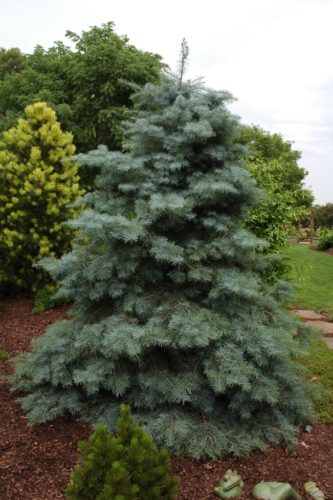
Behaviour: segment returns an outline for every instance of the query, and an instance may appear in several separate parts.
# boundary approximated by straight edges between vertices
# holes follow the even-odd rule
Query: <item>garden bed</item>
[[[28,427],[26,418],[14,398],[9,392],[7,382],[2,379],[0,385],[0,500],[43,500],[63,498],[70,472],[75,464],[77,441],[86,438],[90,433],[90,426],[63,418],[49,424]],[[241,499],[252,499],[250,492],[253,486],[262,479],[290,482],[301,495],[303,499],[310,498],[304,494],[303,483],[310,480],[315,481],[326,494],[329,499],[333,499],[333,426],[316,423],[310,433],[302,431],[299,437],[300,442],[297,448],[289,453],[282,447],[270,448],[267,453],[253,453],[248,459],[238,460],[230,458],[206,463],[179,457],[173,459],[173,472],[179,475],[181,479],[179,499],[206,500],[217,498],[212,492],[225,470],[230,467],[237,468],[246,483],[245,492]],[[32,304],[29,299],[0,300],[0,346],[14,356],[29,349],[31,340],[42,333],[47,325],[66,316],[66,308],[61,308],[35,316],[31,314]],[[9,374],[11,370],[10,361],[1,362],[1,374]]]

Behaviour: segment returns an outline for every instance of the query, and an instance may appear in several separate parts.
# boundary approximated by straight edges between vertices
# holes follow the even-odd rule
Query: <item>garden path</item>
[[[333,349],[333,322],[328,320],[323,314],[319,314],[314,311],[306,309],[293,309],[292,312],[302,319],[307,323],[317,329],[321,330],[323,334],[323,338],[326,344],[329,349]]]

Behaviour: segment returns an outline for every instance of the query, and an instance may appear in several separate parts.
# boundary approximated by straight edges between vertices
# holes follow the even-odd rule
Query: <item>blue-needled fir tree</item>
[[[160,86],[149,84],[136,91],[133,98],[137,111],[136,119],[127,124],[126,153],[110,152],[104,146],[77,158],[80,164],[97,170],[95,190],[82,197],[86,209],[72,224],[81,234],[71,252],[58,261],[48,260],[43,264],[60,285],[60,294],[75,299],[71,319],[55,323],[32,345],[32,351],[17,358],[13,388],[26,393],[19,400],[31,423],[44,422],[68,413],[93,422],[114,425],[121,403],[130,403],[134,417],[151,432],[156,442],[176,454],[215,458],[228,454],[242,455],[271,443],[293,443],[298,426],[308,421],[311,410],[307,389],[294,361],[307,337],[306,328],[284,311],[277,298],[278,292],[268,288],[259,276],[269,258],[258,251],[265,243],[245,230],[241,224],[247,211],[257,203],[261,193],[243,165],[243,148],[234,144],[239,120],[225,108],[231,97],[230,93],[213,91],[173,76],[166,76]]]

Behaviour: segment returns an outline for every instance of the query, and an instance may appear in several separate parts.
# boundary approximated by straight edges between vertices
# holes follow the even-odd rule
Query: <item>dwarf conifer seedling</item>
[[[172,500],[177,498],[177,492],[178,478],[169,476],[170,462],[166,449],[158,451],[149,434],[135,423],[128,406],[122,404],[120,412],[121,414],[115,435],[108,431],[105,425],[99,424],[88,441],[83,441],[79,444],[80,456],[79,463],[72,474],[66,493],[67,499],[88,500],[108,500],[112,499],[123,500]]]

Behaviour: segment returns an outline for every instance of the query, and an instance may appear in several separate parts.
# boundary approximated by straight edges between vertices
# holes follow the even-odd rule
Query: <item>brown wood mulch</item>
[[[70,472],[76,462],[76,450],[78,440],[87,438],[90,432],[90,426],[72,420],[60,419],[52,423],[29,427],[26,418],[14,398],[9,392],[6,380],[0,379],[0,500],[43,500],[63,498]],[[251,499],[251,488],[262,479],[288,482],[300,493],[303,499],[311,498],[304,493],[303,483],[310,480],[316,482],[329,499],[333,499],[333,426],[316,423],[310,432],[301,432],[298,446],[291,454],[281,447],[271,448],[267,453],[255,452],[248,459],[239,460],[230,458],[212,462],[199,462],[192,459],[178,457],[173,459],[173,472],[181,477],[179,500],[207,500],[217,498],[212,492],[226,468],[236,468],[243,478],[246,486],[242,499]],[[66,308],[46,312],[37,316],[31,314],[32,303],[29,299],[0,300],[0,345],[13,356],[29,349],[31,339],[41,334],[48,324],[66,316]],[[10,361],[1,363],[1,374],[11,373]]]

